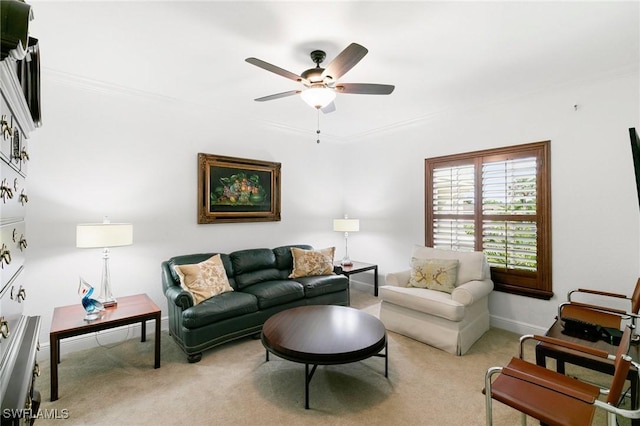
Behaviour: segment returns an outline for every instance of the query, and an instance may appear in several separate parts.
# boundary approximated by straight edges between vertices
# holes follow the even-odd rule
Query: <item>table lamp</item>
[[[348,252],[348,232],[359,232],[359,219],[349,219],[346,214],[343,219],[334,219],[333,223],[333,227],[334,231],[344,232],[345,244],[345,253],[344,257],[341,262],[341,265],[345,266],[349,266],[353,264],[349,257]]]
[[[97,300],[101,302],[105,308],[112,307],[117,305],[117,301],[112,294],[110,281],[109,260],[109,248],[113,247],[131,245],[133,241],[133,229],[132,224],[126,223],[110,223],[106,217],[103,223],[98,223],[78,224],[76,234],[76,246],[79,248],[103,248],[103,264],[100,295]]]

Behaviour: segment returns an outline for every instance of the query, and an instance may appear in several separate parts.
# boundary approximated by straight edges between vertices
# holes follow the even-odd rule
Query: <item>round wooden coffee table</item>
[[[287,360],[305,364],[305,408],[309,409],[309,384],[318,365],[344,364],[359,361],[374,356],[385,357],[385,377],[388,377],[388,356],[386,330],[382,322],[370,314],[348,307],[328,305],[314,305],[288,309],[272,316],[264,323],[261,336],[262,343],[266,349],[266,361],[269,361],[269,352]],[[379,353],[385,348],[384,354]],[[309,365],[313,366],[310,372]]]

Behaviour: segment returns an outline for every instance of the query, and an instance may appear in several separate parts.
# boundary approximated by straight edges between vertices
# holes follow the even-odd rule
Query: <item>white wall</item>
[[[98,286],[101,261],[100,250],[75,249],[75,224],[101,220],[103,215],[134,224],[134,245],[112,249],[111,272],[115,296],[147,292],[167,314],[160,281],[160,262],[173,255],[202,251],[229,252],[240,248],[269,247],[291,243],[309,243],[318,247],[337,245],[337,258],[343,255],[343,239],[331,230],[331,219],[346,213],[361,220],[361,231],[350,238],[350,257],[379,264],[381,275],[406,268],[412,244],[424,244],[424,159],[429,157],[551,139],[553,231],[553,282],[555,297],[549,302],[494,292],[490,301],[493,325],[519,332],[542,331],[552,323],[557,303],[565,298],[567,290],[579,286],[629,293],[640,272],[640,222],[627,129],[640,126],[638,74],[617,76],[521,96],[490,105],[475,106],[426,118],[340,147],[324,142],[318,145],[308,137],[208,110],[114,88],[92,86],[49,75],[43,70],[42,93],[44,126],[33,133],[30,146],[28,223],[29,255],[26,273],[29,296],[25,314],[42,316],[41,341],[46,343],[53,307],[80,302],[76,292],[79,274]],[[196,225],[196,154],[200,152],[282,162],[282,222]]]
[[[101,263],[99,250],[75,249],[75,224],[100,220],[105,213],[114,221],[131,221],[134,225],[134,246],[112,249],[111,274],[116,296],[146,292],[165,310],[166,303],[161,292],[159,262],[173,255],[202,251],[228,251],[251,247],[271,247],[291,243],[309,243],[319,247],[338,245],[337,257],[343,256],[342,236],[331,231],[331,219],[345,212],[361,220],[361,231],[350,238],[350,257],[379,264],[382,281],[385,273],[407,268],[411,245],[424,243],[424,158],[454,153],[551,139],[553,234],[553,282],[555,298],[545,301],[494,292],[490,301],[493,325],[518,332],[542,332],[553,320],[557,306],[568,290],[581,285],[629,294],[640,272],[640,223],[627,128],[639,126],[638,74],[556,88],[495,104],[454,111],[340,147],[342,157],[335,156],[337,147],[273,129],[213,116],[209,112],[115,90],[104,92],[44,78],[43,87],[45,125],[32,136],[28,212],[30,255],[26,272],[30,288],[26,314],[42,315],[42,342],[46,342],[53,306],[77,303],[78,275],[98,284]],[[196,156],[197,151],[282,162],[282,222],[209,225],[196,225]]]
[[[315,139],[240,121],[204,110],[114,88],[93,86],[53,77],[44,70],[42,95],[44,126],[32,133],[30,144],[29,201],[27,212],[29,252],[26,274],[28,297],[25,314],[42,316],[41,341],[47,342],[53,307],[78,303],[77,287],[80,275],[99,289],[101,266],[101,250],[75,248],[75,225],[86,222],[100,222],[105,214],[114,222],[132,222],[134,227],[134,245],[111,249],[111,277],[115,297],[145,292],[166,312],[166,300],[161,290],[160,262],[174,255],[201,252],[228,252],[238,249],[305,243],[320,247],[342,244],[341,235],[332,231],[332,219],[341,215],[340,175],[343,170],[341,162],[335,158],[335,148],[324,142],[316,144]],[[197,152],[280,162],[282,166],[282,220],[278,222],[198,225],[196,217]]]
[[[640,127],[639,75],[631,75],[616,76],[566,87],[554,87],[541,93],[533,93],[490,105],[475,106],[429,118],[393,132],[354,143],[347,148],[361,160],[350,165],[345,201],[350,212],[361,220],[361,232],[349,240],[351,257],[379,263],[382,274],[407,268],[412,244],[424,244],[424,158],[551,139],[553,299],[546,301],[494,292],[490,299],[492,325],[518,332],[544,332],[553,321],[558,303],[566,298],[567,291],[576,287],[597,288],[630,295],[640,272],[640,220],[628,131],[629,127]]]

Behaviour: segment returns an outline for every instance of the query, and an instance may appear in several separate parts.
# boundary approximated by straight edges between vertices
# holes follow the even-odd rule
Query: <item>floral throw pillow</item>
[[[425,288],[450,293],[454,290],[457,277],[458,259],[420,259],[413,257],[411,263],[412,267],[409,286],[421,288]]]
[[[292,272],[289,276],[289,278],[295,278],[307,276],[324,275],[329,275],[333,273],[333,262],[335,247],[331,247],[320,250],[308,250],[292,247],[291,251],[293,259],[293,268]]]
[[[175,265],[174,268],[180,279],[181,287],[192,295],[195,305],[213,296],[229,291],[234,291],[229,283],[224,266],[219,254],[218,254],[198,264]]]

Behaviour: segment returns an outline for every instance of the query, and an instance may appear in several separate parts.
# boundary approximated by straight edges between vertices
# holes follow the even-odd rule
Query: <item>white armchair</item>
[[[455,284],[450,293],[426,288],[415,287],[410,285],[412,270],[387,274],[385,285],[380,287],[381,306],[380,311],[380,318],[387,329],[457,355],[463,355],[489,328],[488,296],[493,289],[489,267],[483,252],[466,252],[437,249],[415,245],[411,258],[425,260],[458,260]]]

